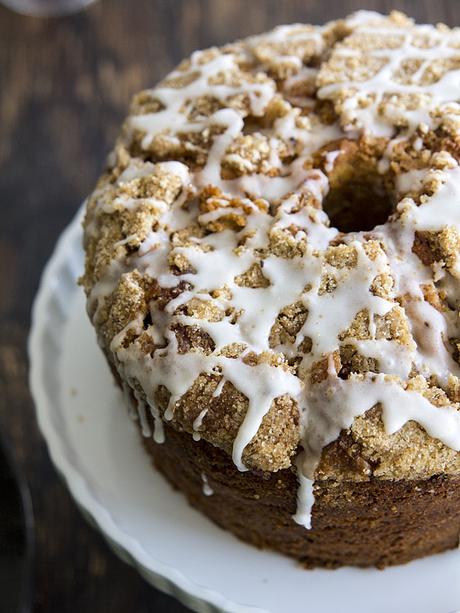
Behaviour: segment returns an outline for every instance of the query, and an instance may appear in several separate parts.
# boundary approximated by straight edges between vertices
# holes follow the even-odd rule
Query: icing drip
[[[130,407],[130,416],[134,419],[140,421],[142,435],[145,437],[152,437],[157,444],[162,444],[165,440],[164,429],[162,421],[157,407],[148,400],[148,405],[146,404],[137,390],[134,390],[133,393],[137,403],[136,404],[137,411],[133,410],[131,398],[129,397],[128,407]],[[147,416],[147,410],[149,410],[154,420],[154,431],[151,430]]]
[[[294,521],[307,529],[311,529],[311,512],[314,502],[314,493],[313,488],[314,482],[313,478],[309,478],[305,476],[304,461],[307,452],[303,451],[297,456],[297,472],[299,485],[297,493],[297,510],[293,517]]]
[[[146,404],[135,390],[134,394],[137,400],[137,405],[138,415],[141,426],[141,432],[144,437],[152,437],[152,431],[151,431],[147,417],[146,408]]]
[[[214,492],[212,488],[211,488],[209,484],[208,479],[205,473],[201,473],[202,483],[202,490],[204,495],[206,496],[210,496],[214,494]]]
[[[162,420],[157,406],[149,401],[149,405],[150,411],[154,420],[154,430],[153,435],[154,441],[158,444],[164,443],[165,439],[164,428]]]

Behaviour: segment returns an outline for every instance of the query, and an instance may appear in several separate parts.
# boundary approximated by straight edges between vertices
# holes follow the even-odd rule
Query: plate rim
[[[118,526],[107,509],[93,497],[86,481],[65,455],[63,440],[54,428],[48,406],[48,395],[42,380],[42,368],[43,362],[42,339],[47,326],[46,307],[53,294],[53,290],[61,269],[68,262],[77,241],[83,237],[81,223],[85,207],[84,202],[58,238],[41,275],[31,310],[31,322],[27,345],[27,351],[29,363],[29,385],[40,433],[44,440],[51,460],[75,502],[87,520],[100,531],[116,554],[129,564],[137,569],[144,578],[158,589],[175,597],[188,607],[200,612],[263,613],[264,609],[233,602],[221,594],[189,579],[179,570],[145,552],[137,541]]]
[[[29,365],[29,385],[40,432],[45,442],[51,461],[86,520],[100,532],[114,552],[124,561],[134,567],[145,580],[160,590],[173,596],[189,608],[200,613],[269,613],[269,609],[237,602],[219,592],[187,577],[185,573],[174,566],[157,558],[152,552],[147,552],[139,541],[118,525],[109,508],[96,498],[86,478],[73,463],[67,452],[66,442],[53,420],[53,411],[48,408],[54,404],[44,376],[46,365],[45,335],[49,329],[48,306],[58,303],[62,316],[58,322],[63,328],[68,321],[70,310],[59,302],[56,290],[61,279],[69,278],[69,273],[75,280],[76,272],[74,264],[78,248],[81,253],[83,232],[81,226],[85,207],[85,201],[60,235],[43,270],[31,310],[31,323],[27,346]],[[74,296],[81,290],[74,282],[72,291]]]

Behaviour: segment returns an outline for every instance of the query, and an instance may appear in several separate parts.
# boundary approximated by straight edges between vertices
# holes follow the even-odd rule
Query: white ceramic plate
[[[347,568],[331,571],[321,570],[305,571],[288,559],[276,554],[257,550],[226,533],[189,507],[182,495],[174,491],[153,469],[139,442],[137,431],[128,417],[86,316],[82,289],[75,285],[82,268],[80,213],[62,236],[44,273],[33,311],[33,323],[29,346],[31,365],[31,388],[36,403],[39,425],[47,442],[52,459],[79,505],[121,557],[134,565],[145,578],[158,588],[174,595],[191,608],[199,612],[220,611],[238,612],[387,613],[449,613],[460,609],[460,551],[453,551],[384,571]]]

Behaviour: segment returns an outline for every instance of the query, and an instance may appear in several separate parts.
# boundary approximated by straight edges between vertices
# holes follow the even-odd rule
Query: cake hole
[[[373,158],[364,160],[358,148],[351,156],[348,151],[338,156],[335,161],[332,170],[328,173],[330,188],[328,193],[323,202],[323,208],[330,220],[332,226],[345,233],[372,230],[375,226],[385,223],[393,211],[395,202],[393,194],[388,187],[389,183],[388,176],[377,171],[377,160]]]
[[[391,195],[387,192],[382,184],[382,178],[378,176],[371,176],[366,180],[353,179],[343,184],[331,188],[323,203],[323,208],[330,220],[332,226],[345,233],[372,230],[375,226],[385,223],[393,210],[393,200]]]
[[[153,322],[150,311],[145,315],[145,316],[143,320],[143,329],[146,330],[152,325],[153,325]]]

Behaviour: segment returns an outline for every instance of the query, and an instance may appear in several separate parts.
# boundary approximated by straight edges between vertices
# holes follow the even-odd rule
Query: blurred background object
[[[30,483],[35,518],[36,560],[32,610],[36,613],[184,613],[183,605],[151,588],[136,572],[118,559],[109,549],[101,536],[86,523],[52,466],[38,431],[27,383],[27,339],[30,322],[30,308],[42,270],[56,241],[99,175],[134,92],[154,85],[177,63],[196,49],[216,45],[270,29],[278,24],[298,22],[323,23],[364,7],[385,12],[395,8],[410,14],[420,22],[445,22],[452,26],[460,24],[460,1],[448,0],[100,0],[81,13],[54,19],[39,19],[18,15],[0,6],[0,431],[8,437],[16,460]]]
[[[3,4],[12,10],[25,15],[34,16],[47,17],[64,15],[77,12],[96,0],[0,0]]]
[[[33,529],[33,519],[32,508],[29,491],[26,482],[14,462],[11,450],[0,436],[0,611],[11,613],[29,613],[32,583]]]

